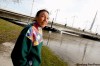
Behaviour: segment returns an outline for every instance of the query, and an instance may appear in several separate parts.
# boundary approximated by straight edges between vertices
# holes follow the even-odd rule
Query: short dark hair
[[[47,12],[49,15],[49,12],[45,9],[41,9],[43,10],[40,10],[37,12],[36,17],[38,17],[41,12]]]

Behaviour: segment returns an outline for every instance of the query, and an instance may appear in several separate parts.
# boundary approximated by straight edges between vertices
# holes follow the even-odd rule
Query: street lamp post
[[[28,24],[31,20],[32,12],[33,10],[34,0],[32,1],[32,5],[30,15],[28,22]]]
[[[59,9],[57,9],[56,12],[55,18],[53,18],[51,25],[51,29],[55,20],[56,21]]]
[[[75,17],[76,16],[73,16],[73,21],[72,26],[73,28]]]
[[[56,21],[59,9],[57,9],[56,12],[55,21]]]
[[[90,30],[92,30],[94,23],[97,15],[97,11],[96,13],[92,23],[90,27]]]

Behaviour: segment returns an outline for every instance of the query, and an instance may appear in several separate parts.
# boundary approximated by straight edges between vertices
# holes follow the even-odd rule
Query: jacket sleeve
[[[28,63],[29,65],[27,58],[29,53],[32,46],[32,42],[26,37],[26,33],[28,29],[28,27],[24,28],[18,38],[14,48],[11,54],[11,58],[14,66],[29,66]]]

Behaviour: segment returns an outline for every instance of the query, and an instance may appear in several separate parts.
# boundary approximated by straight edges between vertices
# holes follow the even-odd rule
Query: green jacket
[[[38,33],[37,32],[36,35],[38,34],[39,34],[40,37],[38,41],[38,39],[37,36],[35,36],[35,33],[33,32],[35,32],[34,29],[31,28],[33,27],[37,28],[33,25],[36,23],[33,23],[29,25],[24,28],[21,32],[17,40],[14,48],[11,54],[11,58],[14,66],[30,66],[30,64],[33,64],[31,66],[40,66],[41,60],[41,48],[43,43],[42,38],[42,34]],[[32,38],[35,40],[30,39]],[[35,44],[36,41],[36,46]],[[41,38],[41,42],[40,40]]]

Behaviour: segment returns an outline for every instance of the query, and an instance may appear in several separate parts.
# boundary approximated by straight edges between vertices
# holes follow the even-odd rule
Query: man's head
[[[46,26],[47,26],[49,18],[49,12],[47,10],[43,9],[44,10],[39,10],[36,15],[36,20],[38,23],[42,28]]]

